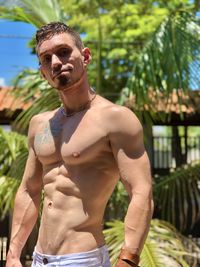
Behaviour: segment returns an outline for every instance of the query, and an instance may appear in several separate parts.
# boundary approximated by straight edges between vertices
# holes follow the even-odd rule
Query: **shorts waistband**
[[[59,255],[55,255],[43,254],[34,250],[33,255],[33,260],[45,264],[45,262],[48,263],[57,263],[64,260],[64,261],[69,260],[79,260],[93,258],[93,257],[101,259],[103,254],[107,253],[108,250],[106,245],[104,245],[93,250],[87,251],[86,252],[74,253]]]

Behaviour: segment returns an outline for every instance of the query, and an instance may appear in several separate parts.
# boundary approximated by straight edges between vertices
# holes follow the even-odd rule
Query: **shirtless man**
[[[153,207],[151,179],[149,161],[143,143],[142,128],[137,118],[129,109],[116,105],[96,94],[89,86],[86,69],[91,60],[91,54],[89,48],[83,46],[80,36],[65,24],[57,22],[45,25],[36,33],[37,46],[36,48],[42,74],[52,87],[56,88],[63,104],[61,108],[34,116],[31,121],[28,134],[29,144],[29,154],[23,178],[16,196],[14,211],[10,246],[8,254],[6,267],[21,267],[20,256],[23,247],[37,219],[42,190],[44,190],[44,204],[38,238],[34,253],[32,266],[63,266],[106,267],[110,266],[108,254],[102,232],[102,224],[105,207],[120,177],[130,197],[130,202],[125,219],[125,237],[122,251],[115,267],[138,266],[141,251],[148,232]]]

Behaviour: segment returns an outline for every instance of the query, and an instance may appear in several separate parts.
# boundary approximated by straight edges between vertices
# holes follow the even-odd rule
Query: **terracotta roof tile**
[[[13,95],[11,91],[12,91],[13,87],[3,86],[5,87],[0,86],[0,111],[9,110],[14,111],[18,109],[24,110],[28,108],[30,105],[31,104],[24,103],[18,99],[16,99],[14,95]]]
[[[149,104],[145,104],[141,107],[140,105],[139,109],[140,109],[148,111],[150,109],[155,112],[174,113],[180,114],[181,113],[193,114],[197,112],[200,113],[200,92],[199,90],[189,91],[188,93],[184,93],[181,88],[177,90],[173,90],[173,91],[168,98],[165,94],[159,92],[157,95],[155,91],[153,91],[153,90],[149,92],[149,98],[150,102]],[[135,102],[135,96],[133,95],[127,100],[125,105],[130,108],[133,109],[137,109]]]
[[[155,112],[162,112],[169,113],[173,112],[179,114],[182,112],[189,114],[192,114],[198,112],[200,113],[200,90],[191,91],[187,94],[180,89],[174,90],[168,98],[162,93],[157,94],[152,90],[149,94],[149,99],[151,100],[150,104],[143,105],[142,109],[148,111],[150,105],[152,110]],[[7,86],[1,87],[0,85],[0,111],[9,110],[14,111],[18,109],[25,110],[30,106],[30,103],[23,103],[20,99],[16,99],[14,95],[11,92],[13,88]],[[126,106],[132,109],[138,109],[135,106],[135,97],[133,94],[126,102]]]

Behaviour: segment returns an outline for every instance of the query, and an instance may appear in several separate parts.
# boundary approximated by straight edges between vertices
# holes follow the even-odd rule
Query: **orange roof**
[[[149,92],[149,98],[150,102],[147,104],[145,104],[139,108],[145,111],[151,110],[155,112],[174,113],[178,114],[182,113],[193,114],[197,112],[199,112],[200,114],[200,92],[199,90],[189,91],[188,93],[184,93],[182,89],[175,90],[175,88],[171,93],[168,98],[164,93],[158,92],[157,94],[153,90]],[[137,107],[135,103],[135,97],[134,95],[129,97],[125,104],[128,107],[132,109],[137,109]]]
[[[17,100],[16,98],[12,93],[12,91],[13,87],[4,86],[0,86],[0,111],[9,110],[14,111],[18,109],[24,110],[28,108],[30,105],[31,104],[24,103],[21,101],[20,101],[19,97]]]
[[[162,93],[157,93],[152,90],[149,94],[150,103],[143,105],[140,109],[148,111],[150,106],[154,112],[174,113],[178,114],[182,113],[193,114],[200,111],[200,90],[193,91],[189,91],[188,95],[180,89],[177,90],[173,90],[173,91],[168,98]],[[13,111],[18,110],[23,110],[27,109],[30,105],[30,103],[25,103],[16,98],[12,93],[13,87],[5,86],[0,86],[0,111],[9,110]],[[125,104],[128,107],[132,109],[138,109],[135,105],[135,96],[133,95],[128,98]]]

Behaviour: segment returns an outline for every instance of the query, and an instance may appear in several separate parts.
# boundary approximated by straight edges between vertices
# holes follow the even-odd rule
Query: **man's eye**
[[[63,49],[59,51],[58,50],[58,55],[62,57],[67,56],[69,54],[69,50],[67,49]]]
[[[51,62],[51,56],[45,56],[44,58],[43,56],[42,62],[46,64]]]

